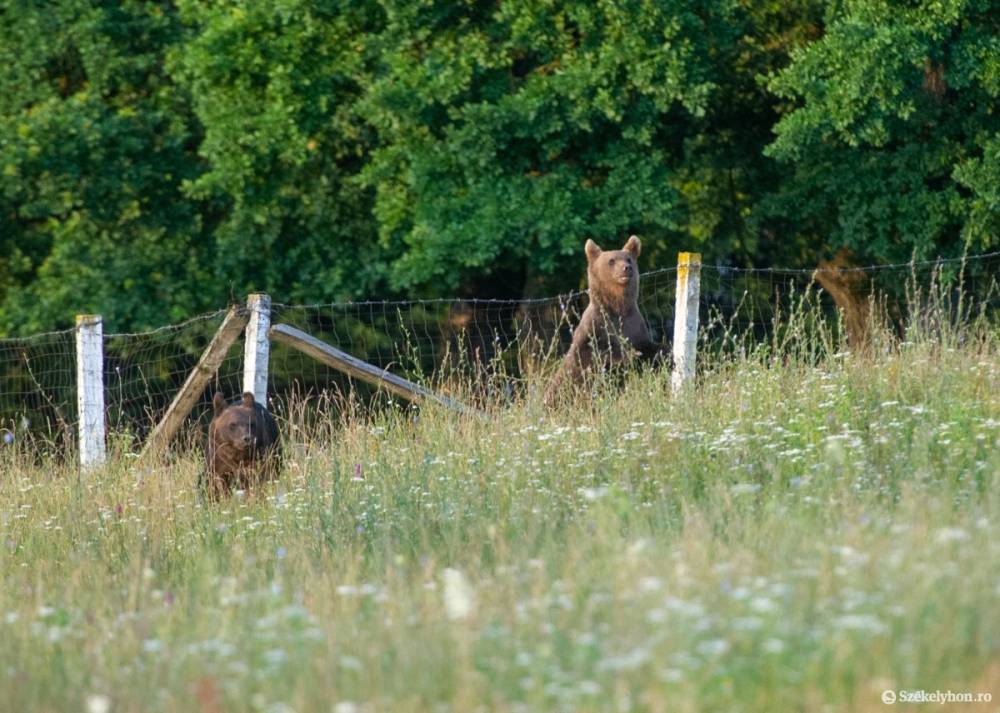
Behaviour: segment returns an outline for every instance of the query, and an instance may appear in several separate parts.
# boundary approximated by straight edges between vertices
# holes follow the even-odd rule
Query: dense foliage
[[[794,52],[791,65],[771,81],[770,88],[780,96],[799,99],[802,105],[782,118],[776,127],[777,139],[768,153],[794,165],[794,171],[777,195],[771,210],[794,221],[797,231],[848,247],[872,259],[925,257],[963,242],[976,250],[996,245],[1000,203],[997,161],[1000,156],[1000,118],[996,114],[1000,88],[1000,5],[989,0],[952,0],[919,4],[852,0],[837,4],[823,38]]]
[[[644,266],[667,265],[679,249],[700,249],[713,263],[808,265],[844,246],[865,262],[957,253],[993,246],[1000,221],[1000,128],[995,109],[1000,86],[1000,7],[995,0],[927,2],[772,0],[515,2],[267,0],[261,2],[60,0],[56,2],[0,2],[0,335],[66,326],[75,312],[100,311],[115,330],[146,327],[178,319],[252,290],[266,290],[283,302],[446,294],[523,296],[580,285],[583,240],[613,245],[634,231],[645,238]]]

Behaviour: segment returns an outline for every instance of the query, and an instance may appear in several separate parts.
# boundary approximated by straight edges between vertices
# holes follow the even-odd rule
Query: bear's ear
[[[213,403],[214,415],[217,416],[221,415],[223,411],[227,408],[227,404],[225,399],[222,394],[217,392],[214,396]]]
[[[636,235],[632,235],[624,245],[623,250],[632,254],[636,259],[640,255],[641,245],[640,239]]]
[[[250,407],[252,408],[255,404],[255,399],[253,393],[249,392],[244,392],[242,398],[242,402],[244,407]]]
[[[585,245],[585,252],[589,263],[595,261],[600,255],[602,251],[600,247],[592,240],[588,239]]]

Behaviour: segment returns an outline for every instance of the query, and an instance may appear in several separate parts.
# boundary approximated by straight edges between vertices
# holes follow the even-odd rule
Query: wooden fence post
[[[269,338],[271,299],[268,294],[256,293],[248,296],[247,305],[249,320],[245,331],[243,392],[252,392],[257,403],[267,406],[267,393],[269,350]]]
[[[695,371],[698,325],[701,255],[697,253],[685,253],[679,253],[678,261],[674,326],[673,351],[674,366],[671,380],[673,392],[677,392],[694,379]]]
[[[413,402],[429,401],[437,403],[459,413],[484,417],[483,413],[443,395],[438,394],[383,369],[378,368],[329,345],[302,331],[285,324],[277,324],[270,328],[270,337],[276,341],[289,345],[323,363],[347,374],[353,378],[357,378]]]
[[[219,328],[181,388],[172,401],[163,417],[150,434],[141,455],[143,457],[150,453],[165,448],[173,437],[204,391],[248,321],[248,317],[244,308],[235,306],[230,309]]]
[[[81,468],[86,469],[104,463],[106,458],[105,441],[105,415],[103,381],[103,332],[102,317],[98,315],[77,315],[76,320],[76,348],[77,366],[76,375],[79,434],[79,459]]]

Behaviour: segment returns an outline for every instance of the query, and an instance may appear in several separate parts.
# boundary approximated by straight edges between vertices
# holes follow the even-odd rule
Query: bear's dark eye
[[[614,258],[610,258],[609,260],[609,264],[613,266],[616,262],[616,259]]]

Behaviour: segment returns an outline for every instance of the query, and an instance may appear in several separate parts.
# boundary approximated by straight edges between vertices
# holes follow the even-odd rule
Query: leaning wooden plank
[[[418,402],[426,400],[435,402],[460,413],[482,416],[482,413],[455,400],[433,392],[419,385],[367,363],[329,345],[296,328],[283,324],[277,324],[270,328],[269,335],[272,340],[287,344],[327,365],[344,372],[349,375],[389,391],[408,400]]]
[[[244,308],[234,305],[227,314],[218,330],[168,408],[164,416],[151,433],[141,456],[160,451],[168,445],[202,394],[228,353],[234,342],[238,339],[247,323],[249,316]]]

